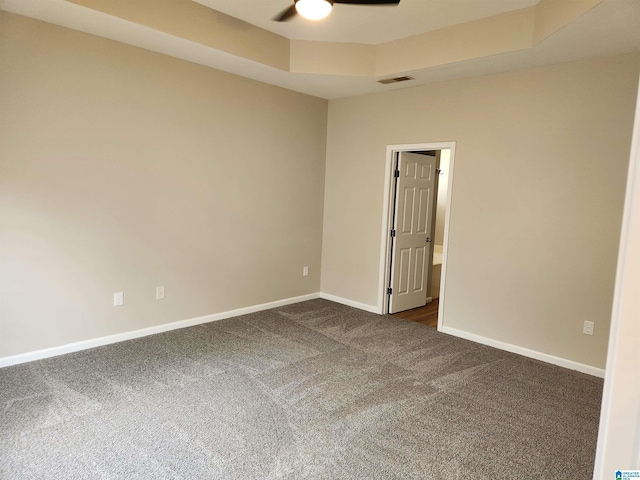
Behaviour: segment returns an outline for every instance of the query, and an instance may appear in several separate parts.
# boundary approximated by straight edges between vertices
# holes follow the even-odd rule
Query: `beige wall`
[[[377,304],[385,153],[387,144],[457,141],[445,312],[446,326],[599,367],[604,366],[624,184],[639,61],[637,56],[621,56],[444,83],[330,102],[325,176],[327,102],[118,43],[0,12],[0,357],[321,291],[368,305]],[[596,321],[596,334],[590,338],[579,333],[584,320]],[[125,306],[113,308],[111,294],[125,291]],[[167,299],[153,300],[156,285],[166,285]],[[301,277],[302,265],[310,265],[311,276]],[[322,242],[322,286],[319,279]]]
[[[461,80],[377,94],[330,101],[329,106],[321,291],[368,305],[377,305],[386,145],[449,141],[457,142],[455,164],[444,311],[445,326],[601,368],[605,364],[615,269],[639,64],[638,57],[627,55]],[[595,321],[595,336],[581,334],[583,320]]]
[[[107,40],[6,13],[0,12],[0,238],[0,357],[301,295],[319,291],[327,103],[321,100]],[[111,296],[118,291],[125,291],[125,306],[113,308]],[[166,285],[166,300],[155,301],[155,286]],[[301,277],[304,264],[310,266],[310,277]]]
[[[625,206],[613,308],[611,335],[608,353],[594,474],[594,480],[610,478],[612,472],[620,469],[629,470],[640,470],[640,375],[640,323],[637,316],[640,311],[640,220],[640,95],[638,95],[626,195]]]

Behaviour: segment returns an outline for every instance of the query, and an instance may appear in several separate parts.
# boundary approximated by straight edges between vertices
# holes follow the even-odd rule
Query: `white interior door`
[[[392,254],[391,277],[391,292],[389,302],[389,312],[394,313],[426,305],[429,286],[428,282],[433,254],[434,219],[437,182],[437,157],[410,153],[401,152],[398,161],[396,191],[395,220],[392,234],[394,238]]]

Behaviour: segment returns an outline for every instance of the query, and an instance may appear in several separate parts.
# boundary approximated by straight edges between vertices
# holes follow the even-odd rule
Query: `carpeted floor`
[[[0,478],[10,480],[33,479],[405,479],[591,479],[602,385],[602,380],[438,333],[433,328],[389,316],[378,316],[320,299],[0,370]]]

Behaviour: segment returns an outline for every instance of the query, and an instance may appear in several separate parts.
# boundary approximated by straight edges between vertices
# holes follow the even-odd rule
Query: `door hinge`
[[[390,235],[391,237],[395,237],[396,235],[396,230],[394,229],[392,229]]]
[[[438,168],[436,170],[436,174],[441,175],[443,174],[443,170]]]
[[[390,286],[387,290],[387,294],[390,295],[392,294],[392,289]]]
[[[399,178],[400,175],[400,171],[399,170],[395,170],[394,173],[394,178]]]

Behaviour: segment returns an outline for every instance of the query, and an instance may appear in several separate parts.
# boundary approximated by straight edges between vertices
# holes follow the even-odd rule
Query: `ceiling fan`
[[[401,0],[294,0],[294,4],[273,19],[273,21],[284,22],[292,19],[295,15],[299,14],[305,18],[312,20],[318,20],[326,17],[331,11],[333,4],[345,4],[366,6],[379,5],[390,5],[397,6]]]

